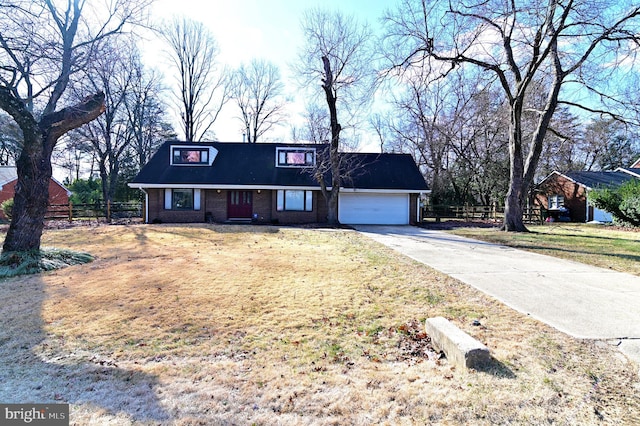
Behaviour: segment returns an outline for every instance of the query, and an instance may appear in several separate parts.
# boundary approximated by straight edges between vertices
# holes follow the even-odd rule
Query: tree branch
[[[40,129],[43,133],[49,134],[56,140],[69,131],[77,128],[93,120],[105,111],[105,93],[99,92],[86,98],[77,104],[44,116],[39,123]]]

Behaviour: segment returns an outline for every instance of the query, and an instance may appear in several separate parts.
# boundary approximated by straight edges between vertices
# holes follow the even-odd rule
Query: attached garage
[[[410,216],[409,214],[410,204],[409,194],[385,193],[359,193],[341,192],[339,196],[339,206],[338,217],[341,224],[368,224],[401,225],[408,225]]]
[[[330,208],[322,195],[322,187],[330,187],[334,182],[331,173],[323,164],[316,163],[329,148],[328,144],[279,144],[263,143],[255,144],[224,142],[189,142],[167,141],[158,150],[128,186],[142,190],[145,197],[145,222],[225,222],[231,218],[260,223],[298,224],[327,222]],[[430,191],[421,172],[411,155],[391,153],[351,153],[338,153],[344,174],[340,179],[337,218],[342,224],[390,224],[410,225],[420,223],[420,196]],[[320,170],[324,170],[323,186],[316,179]]]

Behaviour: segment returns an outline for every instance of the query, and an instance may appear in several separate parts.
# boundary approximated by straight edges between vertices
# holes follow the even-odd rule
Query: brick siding
[[[564,206],[568,208],[572,222],[586,222],[586,193],[584,187],[560,175],[554,175],[545,182],[539,187],[539,191],[534,198],[534,204],[540,206],[544,209],[548,209],[548,197],[556,194],[564,196]]]
[[[68,204],[69,200],[67,190],[55,181],[50,179],[49,186],[49,205],[58,204]],[[14,197],[15,193],[15,186],[17,183],[17,179],[4,184],[0,192],[0,204],[9,199]],[[7,220],[1,208],[0,210],[0,219]]]

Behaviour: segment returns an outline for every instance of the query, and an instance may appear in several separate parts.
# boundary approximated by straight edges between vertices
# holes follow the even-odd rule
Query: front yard
[[[611,347],[571,338],[510,309],[459,282],[404,257],[350,230],[313,230],[275,227],[138,225],[87,227],[46,231],[43,245],[89,252],[97,257],[94,262],[45,274],[0,280],[0,402],[59,402],[71,404],[71,425],[133,424],[362,424],[640,424],[640,381],[637,368]],[[422,329],[424,318],[443,315],[489,347],[496,361],[484,371],[460,371],[432,352]]]
[[[552,223],[544,225],[528,226],[530,233],[507,233],[498,231],[496,227],[492,228],[484,227],[464,227],[452,226],[451,232],[460,235],[552,256],[580,262],[640,276],[640,229],[623,229],[615,226],[602,224],[564,223]]]

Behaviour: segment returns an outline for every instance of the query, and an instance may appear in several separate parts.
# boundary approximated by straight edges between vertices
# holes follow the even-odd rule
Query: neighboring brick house
[[[640,168],[619,168],[614,171],[573,171],[562,173],[554,171],[536,186],[534,193],[534,204],[540,206],[547,211],[550,216],[556,219],[561,216],[564,208],[568,209],[568,216],[572,222],[588,222],[592,221],[607,222],[613,221],[610,214],[595,207],[589,202],[589,191],[599,188],[608,187],[616,187],[630,180],[640,178]]]
[[[249,221],[269,223],[326,223],[328,210],[318,183],[313,176],[319,152],[327,145],[256,143],[225,143],[217,142],[195,143],[167,141],[157,152],[128,186],[144,191],[145,197],[145,222],[206,222]],[[410,224],[420,221],[419,196],[429,190],[412,156],[405,154],[379,154],[341,153],[341,160],[346,164],[355,164],[355,171],[343,180],[338,203],[338,220],[345,224]],[[326,171],[325,182],[331,182],[330,172]]]
[[[17,169],[13,166],[0,166],[0,204],[9,199],[14,197],[15,193],[15,186],[17,182]],[[49,204],[68,204],[71,193],[65,186],[54,178],[51,178],[49,185]],[[1,208],[0,210],[0,219],[7,220]]]

